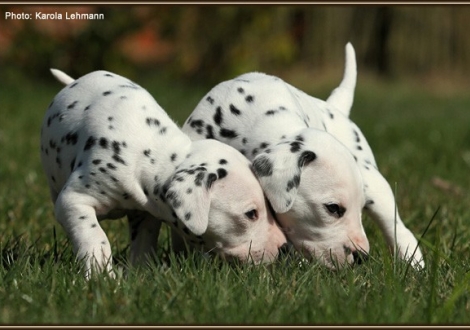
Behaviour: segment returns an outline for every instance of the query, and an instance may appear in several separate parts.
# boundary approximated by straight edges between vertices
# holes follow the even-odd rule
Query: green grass
[[[438,211],[422,242],[427,267],[421,272],[410,269],[407,264],[392,259],[377,227],[365,216],[364,223],[371,245],[371,259],[361,266],[332,272],[315,263],[305,264],[296,255],[269,266],[229,265],[197,255],[178,261],[168,250],[167,231],[162,232],[161,257],[171,261],[146,268],[127,269],[127,226],[124,220],[102,222],[110,239],[118,268],[123,270],[117,280],[100,277],[88,282],[76,274],[78,268],[63,230],[54,220],[52,205],[39,159],[39,133],[43,114],[48,104],[61,87],[50,78],[35,82],[20,78],[7,77],[0,88],[0,245],[0,323],[5,324],[218,324],[405,324],[441,323],[465,324],[470,322],[469,266],[470,218],[468,187],[470,182],[470,95],[456,93],[451,96],[439,95],[408,83],[384,83],[359,80],[352,118],[362,129],[373,149],[380,169],[395,190],[400,213],[407,226],[419,237]],[[150,91],[180,125],[210,86],[191,86],[178,82],[170,82],[150,76],[135,80]],[[298,86],[322,98],[326,97],[332,85]],[[446,190],[433,184],[434,176],[449,181],[451,189]]]

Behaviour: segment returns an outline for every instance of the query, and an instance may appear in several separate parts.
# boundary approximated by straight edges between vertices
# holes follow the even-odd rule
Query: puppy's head
[[[201,244],[205,250],[215,253],[226,259],[236,259],[243,262],[250,261],[256,263],[273,261],[277,257],[279,248],[286,242],[285,236],[274,220],[273,216],[269,209],[262,189],[259,182],[250,168],[250,162],[236,149],[215,140],[199,140],[192,143],[190,153],[184,162],[179,165],[168,187],[166,194],[168,202],[183,225],[183,233],[198,237],[195,243]],[[191,243],[191,237],[187,240]]]
[[[361,214],[365,201],[363,181],[355,160],[347,148],[328,133],[313,129],[305,129],[299,134],[286,139],[260,154],[253,161],[253,168],[288,238],[299,251],[309,258],[317,258],[330,267],[359,262],[361,257],[369,251],[369,244],[362,225]]]

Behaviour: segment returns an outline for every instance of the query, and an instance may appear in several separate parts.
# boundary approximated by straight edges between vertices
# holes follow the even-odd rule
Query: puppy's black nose
[[[367,253],[360,251],[356,251],[358,250],[352,252],[352,253],[354,260],[354,264],[360,265],[361,264],[367,261],[369,256]]]
[[[283,256],[289,254],[289,253],[291,249],[291,244],[287,243],[285,243],[278,249],[279,255],[279,256]]]

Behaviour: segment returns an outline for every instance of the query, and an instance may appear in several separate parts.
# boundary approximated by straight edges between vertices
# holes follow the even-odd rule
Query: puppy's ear
[[[172,177],[164,190],[164,194],[166,201],[171,207],[180,221],[189,231],[195,235],[202,235],[207,229],[209,220],[210,200],[210,189],[213,182],[218,178],[216,173],[208,173],[205,168],[198,168],[194,169],[179,169]]]
[[[252,167],[255,174],[258,178],[263,189],[267,197],[276,213],[286,213],[292,206],[296,197],[303,167],[316,159],[316,155],[313,151],[304,149],[304,144],[300,141],[286,141],[278,144],[268,153],[265,152],[258,155],[252,162]]]

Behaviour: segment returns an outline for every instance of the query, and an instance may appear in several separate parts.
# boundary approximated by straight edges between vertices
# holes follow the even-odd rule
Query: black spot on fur
[[[228,163],[227,160],[223,159],[220,159],[219,162],[220,165],[224,165]]]
[[[84,110],[85,111],[89,110],[91,106],[92,105],[89,105],[85,107]]]
[[[217,106],[215,113],[213,117],[213,119],[216,125],[220,126],[222,123],[223,119],[222,114],[222,110],[220,106],[218,108]]]
[[[206,139],[214,139],[215,137],[213,133],[213,127],[211,125],[207,125],[206,128]]]
[[[202,184],[202,182],[205,176],[205,173],[201,171],[201,172],[198,173],[195,178],[194,182],[196,186],[201,186]]]
[[[143,154],[147,157],[149,157],[151,152],[151,150],[149,149],[145,149],[147,150],[144,150]]]
[[[240,93],[243,94],[244,93],[244,89],[241,87],[240,87],[236,90]]]
[[[241,114],[241,111],[232,104],[230,104],[230,109],[231,113],[237,116]]]
[[[74,102],[68,105],[67,108],[67,109],[71,110],[69,109],[73,109],[78,102],[79,101],[74,101]]]
[[[108,147],[108,140],[106,138],[102,137],[101,139],[100,137],[99,144],[102,148],[107,149]]]
[[[114,153],[119,154],[120,154],[121,149],[120,148],[120,143],[116,141],[113,141],[112,144],[112,148]]]
[[[214,183],[217,179],[217,175],[213,173],[210,173],[208,176],[206,183],[206,189],[210,189],[211,185],[212,187],[213,181]]]
[[[357,146],[357,150],[362,150],[362,147],[361,146]]]
[[[118,155],[116,154],[115,153],[112,157],[115,161],[124,165],[126,165],[125,161]]]
[[[173,163],[176,159],[177,158],[177,154],[175,153],[173,153],[170,158]]]
[[[254,96],[250,95],[249,95],[245,98],[246,102],[251,103],[254,101]]]
[[[50,148],[54,150],[57,146],[57,144],[51,139],[49,142],[49,144]]]
[[[353,132],[355,136],[356,142],[359,143],[360,142],[360,138],[358,133],[355,129]]]
[[[212,97],[208,96],[207,96],[206,100],[212,105],[214,104],[214,99]]]
[[[193,190],[191,189],[193,188],[188,188],[186,191],[187,194],[191,194]]]
[[[260,144],[260,148],[263,149],[267,148],[269,145],[269,143],[265,142],[264,142]]]
[[[299,186],[300,180],[300,175],[295,175],[292,179],[288,181],[286,191],[288,192],[294,188],[297,188]]]
[[[238,135],[235,131],[223,128],[221,128],[220,132],[219,132],[221,136],[226,138],[231,139],[236,138]]]
[[[243,138],[242,141],[243,144],[246,144],[247,142],[247,138]]]
[[[269,116],[271,116],[277,113],[279,111],[273,110],[268,110],[265,114]]]
[[[97,165],[101,163],[101,160],[100,159],[96,159],[91,162],[95,165]]]
[[[300,151],[301,147],[301,143],[297,141],[293,141],[295,142],[291,142],[290,145],[291,146],[290,150],[292,153],[296,153],[296,152]]]
[[[316,155],[314,152],[310,151],[304,151],[300,156],[298,162],[299,169],[316,159]]]
[[[202,120],[193,120],[192,122],[191,120],[190,126],[193,128],[202,128],[204,124],[204,121]]]
[[[220,179],[224,178],[227,174],[227,171],[225,170],[226,169],[221,168],[217,169],[217,174],[219,179]]]
[[[184,177],[180,176],[175,176],[175,180],[179,182],[183,182],[185,180]]]
[[[184,220],[189,221],[191,218],[191,214],[192,213],[188,212],[186,214],[185,212]]]
[[[158,119],[154,118],[147,117],[146,120],[146,124],[149,126],[153,126],[151,125],[158,126],[160,125],[160,121]]]
[[[78,133],[70,133],[69,131],[65,137],[65,139],[64,139],[67,145],[72,144],[70,145],[75,145],[77,143],[78,139]]]
[[[273,164],[269,158],[264,156],[260,156],[256,158],[255,158],[252,165],[253,169],[255,173],[258,177],[269,176],[273,175]]]
[[[104,91],[106,92],[102,92],[104,93],[101,95],[106,96],[107,96],[111,94],[113,92],[109,91]]]

